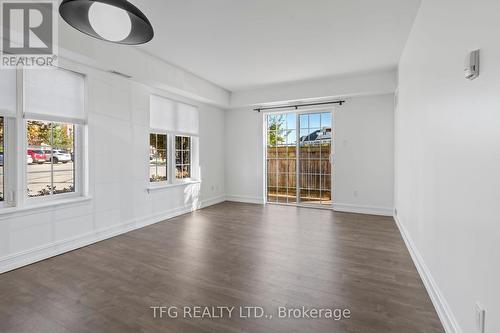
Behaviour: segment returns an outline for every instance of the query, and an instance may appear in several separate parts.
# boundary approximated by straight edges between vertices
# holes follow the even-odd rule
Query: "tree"
[[[73,128],[71,125],[61,124],[53,124],[52,129],[52,145],[54,148],[58,148],[71,149],[73,146]]]
[[[50,123],[39,121],[29,121],[27,126],[28,144],[29,146],[33,146],[50,145]]]
[[[285,120],[285,116],[283,115],[278,115],[274,116],[271,116],[270,120],[270,124],[268,126],[268,144],[273,146],[279,144],[283,144],[285,141],[285,135],[283,135],[283,131],[282,128],[284,124]]]
[[[73,145],[73,129],[72,125],[53,123],[38,121],[29,121],[27,126],[28,144],[30,146],[51,146],[54,148],[71,148]]]

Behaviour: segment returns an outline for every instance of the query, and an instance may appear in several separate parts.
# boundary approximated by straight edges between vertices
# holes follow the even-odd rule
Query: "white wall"
[[[225,137],[225,147],[226,153],[225,168],[226,172],[225,176],[226,196],[227,200],[242,201],[260,203],[264,203],[263,190],[263,122],[263,114],[256,112],[249,108],[245,108],[226,111],[226,115],[225,122],[226,126]]]
[[[335,110],[336,160],[335,208],[339,210],[391,215],[393,204],[393,166],[394,124],[393,119],[394,111],[393,94],[348,98],[347,103]],[[263,114],[255,112],[249,107],[226,111],[226,190],[228,199],[239,201],[264,202],[263,177]]]
[[[400,62],[399,75],[399,103],[396,115],[396,185],[395,203],[400,221],[414,251],[438,309],[449,332],[475,332],[473,306],[477,300],[486,308],[486,333],[500,332],[500,274],[499,255],[500,221],[498,212],[500,193],[500,47],[498,35],[500,28],[500,2],[491,0],[464,1],[448,0],[424,0]],[[463,78],[463,66],[466,53],[477,48],[481,48],[481,75],[473,82]]]
[[[79,62],[86,65],[107,71],[114,70],[133,77],[135,81],[141,82],[151,87],[160,89],[204,103],[224,108],[229,107],[230,92],[204,79],[178,67],[146,53],[138,47],[111,43],[92,38],[84,35],[60,19],[59,30],[59,56]]]
[[[364,211],[387,215],[392,215],[394,184],[394,94],[370,96],[350,98],[343,106],[337,108],[335,115],[335,133],[336,137],[335,150],[335,205],[336,210],[355,211],[360,208]]]
[[[257,89],[242,91],[236,91],[231,94],[230,103],[233,109],[247,106],[274,103],[284,103],[292,101],[305,101],[310,100],[342,98],[354,96],[374,95],[383,94],[394,93],[396,85],[397,72],[395,68],[383,70],[328,77],[312,80],[292,82],[267,86]]]
[[[166,93],[115,75],[63,60],[64,66],[87,75],[88,103],[88,130],[89,200],[81,202],[0,214],[0,272],[120,233],[134,228],[163,220],[174,215],[224,200],[224,110],[191,101],[184,98]],[[149,182],[149,96],[152,92],[198,105],[200,113],[200,152],[201,184],[183,185],[155,191],[150,193],[146,192]]]

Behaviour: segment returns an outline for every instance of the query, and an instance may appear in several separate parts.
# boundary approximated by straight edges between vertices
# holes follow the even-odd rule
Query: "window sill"
[[[31,204],[27,204],[21,207],[6,207],[0,209],[0,218],[18,213],[28,212],[34,210],[49,208],[68,205],[81,203],[86,202],[91,200],[92,198],[88,196],[83,197],[78,197],[70,198],[66,199],[46,201],[42,203]]]
[[[200,184],[202,182],[198,180],[190,180],[192,181],[187,181],[175,183],[162,184],[152,185],[150,184],[147,188],[148,193],[152,193],[152,192],[164,190],[170,188],[188,185],[196,184]]]

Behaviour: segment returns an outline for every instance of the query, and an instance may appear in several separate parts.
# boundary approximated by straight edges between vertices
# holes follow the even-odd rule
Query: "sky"
[[[330,128],[332,127],[332,112],[325,112],[323,113],[315,113],[301,114],[299,115],[300,131],[300,137],[305,136],[315,131],[325,127]],[[292,113],[268,115],[268,126],[276,121],[280,121],[282,125],[280,127],[286,134],[286,144],[292,144],[296,142],[297,118],[297,113],[292,112]]]

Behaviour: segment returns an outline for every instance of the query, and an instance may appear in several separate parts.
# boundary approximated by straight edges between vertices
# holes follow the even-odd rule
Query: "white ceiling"
[[[155,38],[149,43],[140,47],[147,52],[185,69],[231,91],[243,90],[265,85],[392,67],[396,66],[421,0],[134,0],[135,4],[148,16],[155,29]]]

